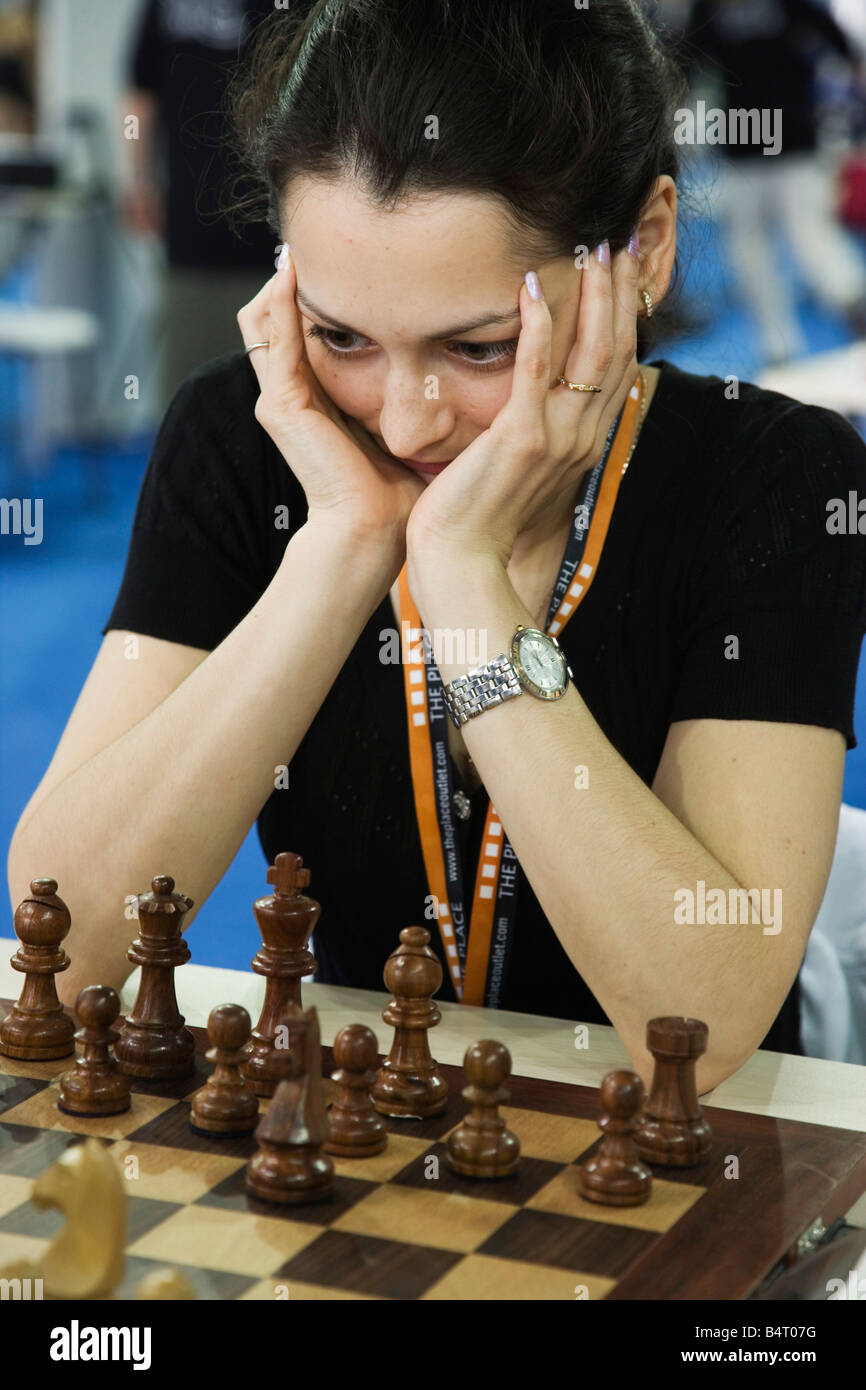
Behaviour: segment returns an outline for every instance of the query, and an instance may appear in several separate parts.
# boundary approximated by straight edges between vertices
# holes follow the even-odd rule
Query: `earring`
[[[646,289],[641,289],[640,293],[643,299],[645,308],[645,313],[639,316],[643,317],[650,318],[653,312],[653,299]]]

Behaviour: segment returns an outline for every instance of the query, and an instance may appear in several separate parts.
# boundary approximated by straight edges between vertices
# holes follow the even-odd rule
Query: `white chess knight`
[[[0,1279],[39,1279],[47,1299],[108,1299],[124,1277],[127,1216],[127,1196],[120,1167],[108,1147],[93,1137],[69,1148],[34,1183],[30,1199],[38,1209],[54,1207],[63,1211],[68,1219],[37,1264],[22,1260],[0,1269]],[[159,1269],[142,1279],[137,1291],[139,1299],[158,1300],[192,1299],[196,1296],[184,1277],[174,1270]]]
[[[107,1147],[93,1137],[70,1148],[35,1181],[30,1199],[38,1209],[57,1207],[65,1213],[67,1220],[36,1266],[24,1261],[1,1272],[6,1277],[39,1277],[44,1281],[44,1297],[55,1299],[89,1299],[106,1297],[123,1278],[126,1225],[126,1196],[120,1169]]]

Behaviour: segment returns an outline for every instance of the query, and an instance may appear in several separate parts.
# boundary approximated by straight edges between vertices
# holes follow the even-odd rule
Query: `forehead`
[[[528,264],[520,255],[514,232],[500,199],[457,192],[408,198],[389,211],[374,207],[351,180],[328,182],[296,179],[282,204],[282,232],[291,245],[300,287],[315,303],[343,322],[355,324],[387,320],[391,331],[416,331],[419,314],[439,323],[469,319],[477,311],[499,311],[515,307],[521,278]]]
[[[460,259],[509,261],[516,267],[521,253],[504,201],[493,196],[459,192],[410,195],[390,209],[376,208],[356,182],[348,178],[329,182],[302,177],[294,181],[282,202],[283,229],[289,241],[306,241],[313,238],[330,252],[363,258],[368,256],[412,262],[418,267],[434,262]]]

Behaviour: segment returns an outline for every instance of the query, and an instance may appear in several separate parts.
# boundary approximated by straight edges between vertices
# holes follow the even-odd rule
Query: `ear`
[[[653,191],[638,224],[639,248],[639,285],[650,293],[655,306],[659,305],[668,288],[673,269],[676,250],[676,229],[677,195],[676,186],[670,175],[661,175],[656,181]]]

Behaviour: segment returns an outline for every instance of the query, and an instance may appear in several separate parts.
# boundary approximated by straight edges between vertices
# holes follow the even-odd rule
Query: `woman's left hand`
[[[592,253],[583,271],[576,336],[561,373],[568,380],[601,386],[601,393],[575,392],[560,384],[550,388],[557,375],[551,364],[552,319],[545,298],[531,298],[526,278],[519,291],[521,322],[510,397],[491,423],[441,474],[430,482],[410,513],[407,529],[407,549],[410,571],[424,565],[425,555],[435,564],[445,551],[496,558],[506,568],[519,533],[539,523],[553,505],[577,485],[581,476],[601,459],[606,437],[633,381],[624,381],[635,354],[639,259],[624,248],[609,265]]]

